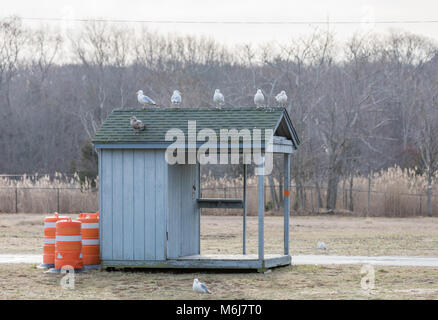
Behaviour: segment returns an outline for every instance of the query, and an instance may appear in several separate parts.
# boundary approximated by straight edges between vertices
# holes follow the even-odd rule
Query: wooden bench
[[[229,199],[211,198],[199,198],[201,199],[197,199],[197,201],[199,208],[220,208],[235,209],[239,209],[243,208],[244,204],[243,205],[243,200],[239,199],[233,199],[227,198]]]

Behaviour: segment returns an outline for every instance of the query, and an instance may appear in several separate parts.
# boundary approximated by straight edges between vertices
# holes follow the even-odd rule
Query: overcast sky
[[[194,0],[190,1],[164,0],[149,1],[145,0],[39,0],[2,0],[0,16],[18,15],[24,18],[64,18],[68,19],[101,18],[124,20],[130,20],[227,21],[348,21],[368,22],[386,20],[438,20],[438,0],[433,0],[323,0],[304,0],[297,1],[275,0],[264,1],[252,0]],[[289,24],[285,25],[259,24],[160,24],[151,23],[146,25],[152,29],[162,32],[175,32],[209,36],[223,43],[232,45],[237,43],[246,42],[262,43],[270,41],[281,41],[311,32],[316,26]],[[334,24],[329,26],[341,40],[350,36],[356,31],[373,31],[381,33],[386,32],[391,28],[409,31],[438,40],[438,23],[410,24],[380,24]],[[53,21],[44,23],[55,26],[60,25],[74,27],[78,23]],[[33,26],[42,22],[26,21],[26,24]],[[328,28],[325,24],[318,28]]]

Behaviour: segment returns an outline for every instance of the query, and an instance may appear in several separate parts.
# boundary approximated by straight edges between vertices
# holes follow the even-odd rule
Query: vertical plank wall
[[[102,260],[166,260],[166,241],[167,179],[168,167],[164,157],[164,152],[160,150],[120,149],[101,149],[99,153],[100,157],[100,183],[101,253]]]
[[[199,210],[196,201],[197,194],[193,187],[197,184],[196,165],[168,165],[168,200],[169,206],[167,226],[168,224],[168,233],[167,254],[168,258],[175,258],[186,255],[199,254],[199,243],[200,239],[199,228]]]

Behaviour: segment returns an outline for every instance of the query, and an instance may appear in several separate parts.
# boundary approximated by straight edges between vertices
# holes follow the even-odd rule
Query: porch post
[[[200,199],[201,197],[201,171],[200,164],[198,161],[196,164],[196,199]],[[199,255],[200,253],[201,246],[200,239],[200,232],[201,226],[200,228],[201,222],[201,213],[202,209],[198,206],[197,212],[198,216],[197,227],[196,233],[197,232],[199,238],[198,241],[198,249],[197,251]]]
[[[264,158],[262,164],[257,166],[259,171],[258,174],[258,256],[259,260],[264,260]]]
[[[290,154],[284,154],[284,255],[289,255],[289,228],[290,206]]]
[[[246,224],[247,204],[247,165],[243,163],[243,253],[245,256],[246,252]]]

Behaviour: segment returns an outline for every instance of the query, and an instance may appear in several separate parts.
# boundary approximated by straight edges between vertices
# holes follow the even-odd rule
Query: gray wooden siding
[[[100,194],[101,242],[101,260],[166,260],[166,239],[167,180],[168,166],[164,158],[164,150],[102,149],[99,151],[100,157],[99,167],[100,179]]]
[[[193,188],[197,183],[197,170],[196,165],[168,165],[168,201],[169,205],[168,218],[168,243],[167,254],[168,258],[176,258],[187,255],[199,254],[200,241],[199,226],[199,212],[196,201],[197,193]]]

